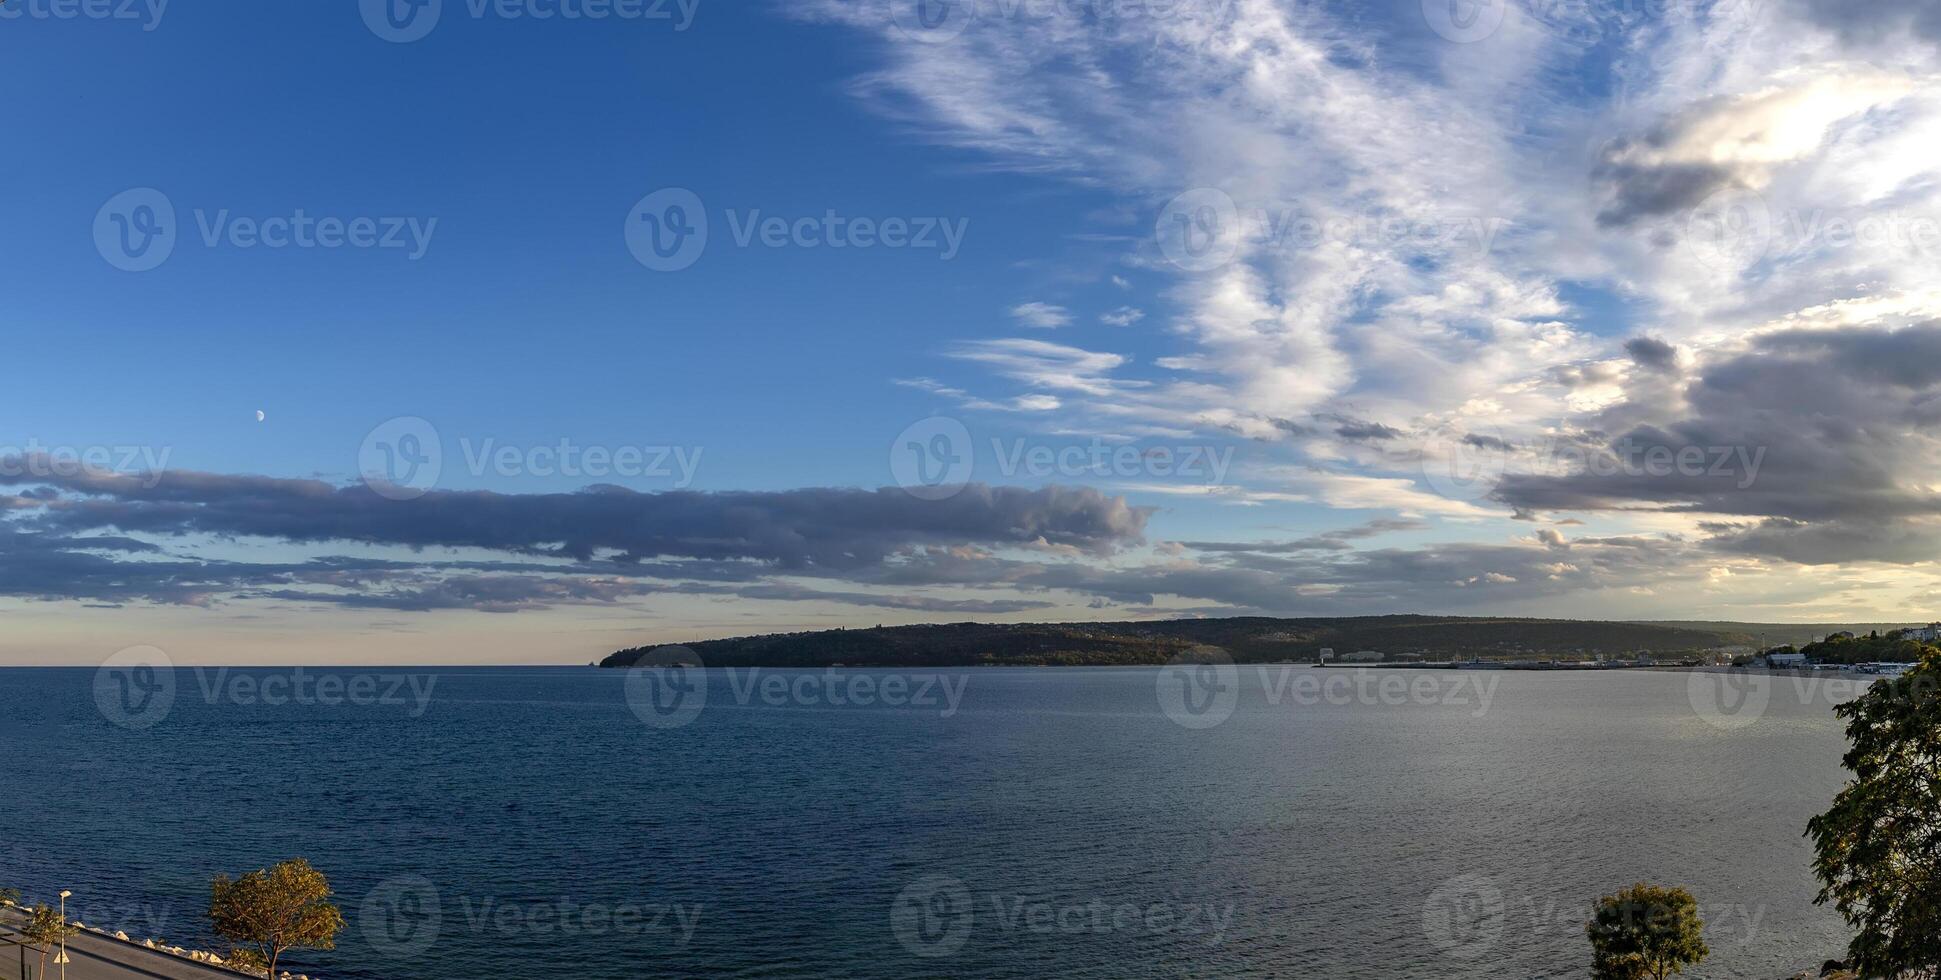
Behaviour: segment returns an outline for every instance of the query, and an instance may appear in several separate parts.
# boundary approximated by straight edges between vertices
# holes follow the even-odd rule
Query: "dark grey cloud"
[[[1659,371],[1669,371],[1676,368],[1678,352],[1676,347],[1659,339],[1645,336],[1640,336],[1627,341],[1624,348],[1634,362],[1640,366]]]
[[[126,556],[160,550],[135,543],[118,546],[112,543],[126,539],[72,537],[46,533],[29,533],[0,521],[0,595],[30,599],[53,600],[75,599],[110,604],[132,601],[148,601],[173,604],[205,603],[213,593],[233,589],[250,581],[225,563],[147,558],[126,561]]]
[[[1403,435],[1401,430],[1380,423],[1361,421],[1349,421],[1338,426],[1335,430],[1336,435],[1344,439],[1360,441],[1383,441],[1396,439]]]
[[[1318,421],[1325,422],[1334,426],[1333,432],[1337,437],[1352,441],[1387,441],[1399,438],[1405,434],[1401,430],[1381,423],[1342,414],[1326,413],[1313,416]]]
[[[1281,417],[1265,416],[1264,421],[1278,431],[1294,437],[1308,437],[1328,432],[1341,439],[1358,442],[1382,442],[1394,440],[1407,435],[1403,430],[1385,424],[1340,413],[1316,413],[1309,417],[1319,426]],[[1238,432],[1238,426],[1230,427]]]
[[[1554,539],[1517,547],[1444,546],[1356,551],[1354,542],[1425,526],[1416,520],[1380,520],[1281,543],[1198,542],[1201,559],[1127,565],[1086,560],[1142,539],[1147,512],[1089,490],[972,487],[951,501],[921,502],[896,491],[829,490],[722,494],[644,494],[598,489],[587,493],[525,496],[448,492],[402,502],[315,481],[170,472],[157,483],[98,474],[69,477],[0,524],[0,595],[112,605],[136,601],[204,605],[235,601],[297,603],[363,610],[516,612],[562,606],[618,604],[663,595],[835,604],[926,613],[997,615],[1057,607],[1053,593],[1137,610],[1170,606],[1293,614],[1410,609],[1459,610],[1639,581],[1658,545],[1580,544],[1568,549]],[[320,557],[303,561],[251,563],[189,557],[213,535],[324,546],[334,543],[480,550],[500,557]],[[998,548],[1042,544],[1043,560],[1007,557]]]
[[[1723,165],[1704,163],[1672,163],[1654,164],[1608,161],[1597,170],[1597,177],[1604,185],[1611,201],[1597,215],[1599,225],[1607,228],[1628,226],[1644,219],[1681,213],[1694,208],[1718,190],[1745,185],[1745,176]]]
[[[1568,473],[1507,474],[1494,491],[1497,499],[1523,512],[1644,509],[1721,515],[1748,520],[1714,524],[1713,548],[1809,563],[1933,560],[1935,533],[1927,525],[1941,515],[1941,497],[1929,490],[1941,448],[1941,326],[1930,323],[1897,330],[1878,328],[1789,331],[1757,337],[1744,352],[1708,364],[1671,399],[1636,392],[1625,413],[1650,419],[1608,439]],[[1702,466],[1651,467],[1647,459],[1672,460],[1684,455]]]
[[[875,584],[907,587],[947,584],[1077,592],[1127,607],[1154,606],[1163,597],[1202,603],[1227,614],[1324,615],[1388,612],[1403,609],[1450,612],[1491,610],[1594,591],[1662,587],[1695,577],[1704,566],[1695,547],[1673,538],[1637,538],[1569,542],[1533,540],[1527,546],[1461,543],[1349,552],[1214,554],[1199,562],[1171,562],[1133,566],[1036,562],[935,551],[876,570],[870,577]]]
[[[926,611],[1004,613],[1043,607],[1037,600],[965,598],[807,590],[770,580],[778,573],[847,576],[921,547],[1058,546],[1097,556],[1141,540],[1149,511],[1089,489],[969,486],[949,500],[921,501],[898,489],[644,494],[604,486],[575,494],[523,495],[437,491],[407,502],[385,499],[361,485],[173,471],[156,478],[97,472],[58,472],[18,460],[0,460],[0,474],[35,472],[36,489],[11,498],[0,526],[0,595],[52,600],[210,604],[230,598],[302,602],[370,609],[511,612],[561,605],[610,603],[661,593],[712,594],[756,599],[803,600]],[[262,539],[322,546],[344,543],[408,548],[477,549],[506,556],[500,560],[399,560],[327,556],[295,563],[251,563],[197,558],[185,553],[209,537]],[[171,555],[154,540],[182,539],[184,555]]]
[[[1471,433],[1463,436],[1461,442],[1466,445],[1486,450],[1507,453],[1516,451],[1517,447],[1513,444],[1501,438],[1487,435]]]
[[[1897,564],[1914,564],[1934,561],[1941,552],[1941,529],[1893,521],[1857,519],[1812,523],[1781,518],[1768,518],[1757,522],[1736,524],[1713,524],[1708,545],[1716,550],[1759,557],[1771,557],[1806,565],[1842,564],[1860,559]]]
[[[1731,163],[1694,156],[1689,150],[1680,150],[1686,138],[1738,108],[1723,96],[1696,101],[1638,136],[1613,140],[1604,146],[1590,176],[1605,201],[1596,218],[1600,228],[1623,228],[1653,219],[1687,214],[1719,190],[1756,188],[1764,175],[1757,163]]]
[[[770,492],[640,492],[599,486],[577,493],[516,495],[487,492],[433,491],[413,500],[389,500],[360,484],[337,486],[318,481],[171,471],[154,482],[115,474],[87,473],[42,480],[66,492],[60,500],[46,501],[36,524],[67,533],[113,528],[127,534],[248,536],[307,543],[350,542],[395,546],[472,548],[587,560],[607,554],[628,561],[665,557],[769,562],[783,569],[865,567],[912,546],[932,544],[1021,545],[1042,542],[1103,554],[1141,539],[1149,511],[1088,488],[969,486],[946,500],[921,500],[899,489],[811,489]]]

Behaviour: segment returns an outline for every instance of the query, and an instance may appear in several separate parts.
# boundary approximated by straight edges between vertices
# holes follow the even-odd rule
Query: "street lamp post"
[[[63,890],[59,893],[60,905],[60,932],[59,937],[60,949],[56,961],[60,968],[60,980],[65,980],[65,966],[69,961],[65,948],[66,923],[65,916],[65,899],[73,894],[68,890]]]

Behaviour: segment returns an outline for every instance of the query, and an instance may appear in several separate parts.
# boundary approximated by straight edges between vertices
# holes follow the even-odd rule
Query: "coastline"
[[[241,971],[224,963],[220,954],[172,945],[153,937],[140,942],[122,933],[111,933],[72,919],[68,921],[78,930],[65,944],[72,962],[67,966],[72,980],[121,980],[125,978],[150,978],[154,980],[233,980],[242,977],[264,978],[265,974]],[[15,939],[24,921],[24,906],[10,903],[0,907],[0,926]],[[277,980],[321,980],[301,973],[281,971]],[[38,953],[26,956],[30,967],[37,964]]]

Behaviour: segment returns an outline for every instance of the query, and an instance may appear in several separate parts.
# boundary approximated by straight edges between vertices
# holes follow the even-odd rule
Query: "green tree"
[[[233,948],[225,961],[225,965],[235,970],[246,972],[261,972],[266,973],[269,967],[260,950],[254,948],[238,946]]]
[[[1695,898],[1683,888],[1665,888],[1639,883],[1600,899],[1585,930],[1593,948],[1592,976],[1597,980],[1662,980],[1704,960],[1709,954]]]
[[[1843,760],[1852,777],[1828,810],[1807,824],[1816,848],[1815,872],[1823,886],[1816,902],[1832,904],[1857,931],[1848,949],[1852,968],[1864,976],[1941,977],[1941,652],[1928,650],[1923,660],[1905,675],[1879,680],[1864,695],[1835,709],[1846,720],[1850,747]]]
[[[300,857],[232,880],[225,875],[214,880],[209,915],[217,932],[225,938],[258,949],[268,976],[274,979],[281,954],[292,948],[333,949],[335,935],[345,924],[340,910],[330,901],[332,893],[326,877]]]
[[[47,956],[66,939],[79,930],[66,922],[58,910],[44,904],[38,904],[29,911],[28,921],[22,931],[28,941],[39,947],[41,955],[39,975],[45,976]]]

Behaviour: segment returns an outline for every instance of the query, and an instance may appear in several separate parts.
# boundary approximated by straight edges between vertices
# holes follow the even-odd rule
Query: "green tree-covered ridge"
[[[1771,651],[1777,653],[1803,653],[1810,662],[1833,664],[1892,663],[1919,663],[1934,646],[1922,642],[1904,638],[1900,629],[1852,636],[1836,635],[1798,647],[1787,646]]]
[[[1074,624],[938,624],[765,635],[687,643],[708,666],[812,668],[833,665],[923,667],[1002,665],[1156,665],[1195,647],[1217,646],[1238,662],[1311,661],[1323,647],[1341,654],[1368,648],[1390,654],[1418,654],[1430,659],[1615,657],[1646,651],[1659,656],[1689,655],[1723,646],[1752,646],[1758,637],[1724,623],[1712,628],[1660,624],[1535,619],[1397,615],[1376,617],[1290,619],[1258,617]],[[602,667],[628,667],[657,645],[619,651],[603,660]],[[1823,626],[1775,628],[1824,632]]]

